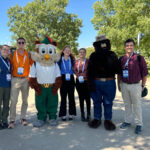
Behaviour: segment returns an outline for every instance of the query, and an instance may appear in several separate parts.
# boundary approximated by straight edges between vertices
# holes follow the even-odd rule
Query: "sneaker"
[[[42,127],[45,123],[45,121],[41,120],[37,120],[37,121],[33,123],[33,127]]]
[[[8,128],[11,129],[13,129],[15,125],[15,121],[11,121],[9,124]]]
[[[69,115],[69,119],[70,121],[73,120],[73,116],[71,115]]]
[[[28,124],[29,123],[25,120],[27,119],[24,119],[20,118],[20,123],[21,121],[22,126],[27,126]]]
[[[57,126],[58,125],[58,121],[54,119],[52,119],[52,121],[51,119],[49,124],[52,126]]]
[[[100,126],[101,124],[101,120],[94,119],[88,122],[88,126],[92,128],[96,128]]]
[[[3,123],[2,127],[3,125],[3,129],[9,128],[7,127],[9,126],[8,123]]]
[[[66,121],[66,116],[62,116],[61,119],[62,121]]]
[[[138,125],[137,125],[135,129],[135,134],[140,134],[142,131],[142,126]]]
[[[120,127],[122,129],[124,129],[130,126],[131,126],[131,124],[126,122],[123,122]]]

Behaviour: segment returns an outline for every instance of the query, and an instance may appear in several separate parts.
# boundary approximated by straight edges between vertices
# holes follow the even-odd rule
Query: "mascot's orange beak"
[[[45,56],[45,60],[49,60],[50,59],[50,55],[49,54],[45,54],[44,58]]]

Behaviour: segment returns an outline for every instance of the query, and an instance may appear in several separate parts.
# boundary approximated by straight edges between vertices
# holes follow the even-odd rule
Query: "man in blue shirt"
[[[3,129],[8,128],[8,122],[7,118],[8,118],[9,107],[10,91],[11,82],[11,78],[10,69],[11,71],[10,64],[9,59],[8,59],[10,51],[10,47],[7,45],[3,45],[2,50],[1,48],[0,62],[0,130]],[[1,107],[2,103],[3,105],[3,107]]]

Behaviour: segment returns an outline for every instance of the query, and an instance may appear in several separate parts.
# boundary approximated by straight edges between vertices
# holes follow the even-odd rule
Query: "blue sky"
[[[83,20],[83,26],[81,29],[81,33],[78,39],[79,47],[85,47],[92,46],[93,41],[95,40],[95,36],[97,35],[97,31],[96,31],[91,23],[91,19],[92,19],[94,15],[94,11],[92,8],[93,5],[96,0],[70,0],[66,10],[68,13],[72,13],[77,14],[79,18]],[[11,34],[7,25],[8,21],[7,13],[7,9],[12,6],[14,6],[17,4],[21,6],[23,6],[32,1],[33,0],[0,0],[0,45],[5,44],[10,44],[11,38]]]

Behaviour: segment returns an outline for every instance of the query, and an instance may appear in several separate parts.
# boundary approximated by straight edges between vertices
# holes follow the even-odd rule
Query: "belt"
[[[40,86],[44,88],[48,88],[53,86],[53,84],[39,84]]]
[[[24,78],[28,78],[28,76],[16,77],[18,76],[12,76],[15,78],[19,78],[23,79]]]
[[[115,78],[113,77],[109,78],[96,78],[96,80],[103,81],[103,82],[111,80],[115,80]]]
[[[128,83],[124,82],[124,83],[129,84],[138,84],[139,82]]]

